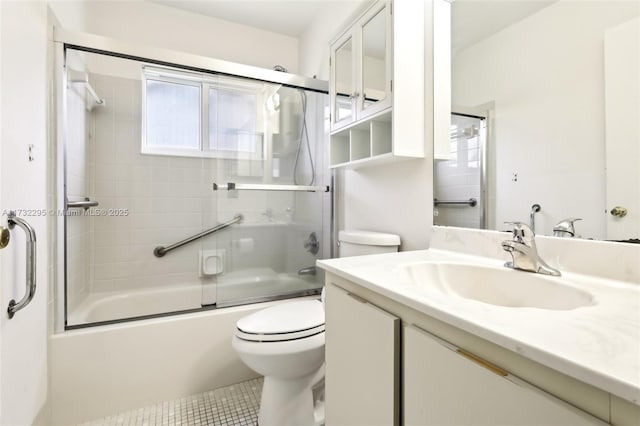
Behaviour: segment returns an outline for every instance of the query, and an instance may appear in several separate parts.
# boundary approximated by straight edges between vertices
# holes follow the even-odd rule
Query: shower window
[[[152,148],[190,150],[199,150],[200,144],[200,86],[179,82],[147,79],[145,84],[146,102],[145,124],[146,146]]]
[[[255,93],[242,91],[228,90],[217,88],[209,88],[209,149],[215,151],[228,151],[236,153],[255,153],[259,148],[256,135],[257,116],[256,111],[257,97]]]
[[[262,159],[262,135],[258,103],[264,103],[263,84],[250,83],[230,77],[183,73],[179,73],[146,67],[143,72],[143,120],[144,124],[142,153],[147,154],[200,157]]]

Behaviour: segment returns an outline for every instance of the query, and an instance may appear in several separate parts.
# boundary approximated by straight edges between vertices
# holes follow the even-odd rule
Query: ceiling
[[[156,3],[191,12],[233,22],[293,37],[299,37],[313,20],[323,9],[332,7],[334,3],[354,0],[148,0]]]
[[[462,49],[490,36],[552,4],[558,0],[457,0],[452,3],[452,49],[457,50]]]
[[[147,0],[155,3],[199,14],[217,18],[293,37],[300,37],[319,13],[344,1],[364,1],[362,0]],[[461,49],[491,35],[558,0],[457,0],[452,2],[453,29],[452,44],[454,49]]]

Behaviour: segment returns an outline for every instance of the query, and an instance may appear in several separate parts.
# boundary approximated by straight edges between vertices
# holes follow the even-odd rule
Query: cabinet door
[[[489,426],[500,425],[564,426],[605,425],[602,421],[531,385],[491,364],[460,349],[415,326],[404,326],[403,331],[403,375],[404,379],[403,396],[403,416],[405,425],[439,425]]]
[[[357,88],[357,57],[359,49],[358,45],[357,34],[353,31],[349,31],[332,44],[330,64],[331,68],[330,82],[331,116],[331,130],[335,130],[345,126],[353,122],[356,118],[356,100],[358,96]]]
[[[357,103],[357,120],[361,119],[390,107],[392,103],[391,88],[392,69],[391,58],[391,37],[392,31],[391,4],[387,2],[381,2],[370,9],[357,23],[357,29],[361,43],[361,47],[358,58],[360,70]]]
[[[326,424],[334,426],[373,426],[378,425],[390,426],[399,424],[399,344],[400,320],[394,316],[332,284],[328,284],[326,292],[326,371],[325,384]]]

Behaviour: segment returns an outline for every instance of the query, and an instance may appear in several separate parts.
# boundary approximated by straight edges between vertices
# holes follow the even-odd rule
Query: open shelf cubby
[[[330,166],[335,167],[348,166],[352,163],[364,165],[368,159],[372,159],[379,156],[392,153],[392,132],[391,113],[389,112],[366,121],[357,123],[332,134],[330,144]]]

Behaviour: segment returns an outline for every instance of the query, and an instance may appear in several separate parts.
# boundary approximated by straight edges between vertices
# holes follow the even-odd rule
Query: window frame
[[[167,72],[148,67],[143,67],[142,74],[142,91],[141,102],[142,106],[141,127],[141,154],[195,157],[200,157],[199,153],[202,151],[203,135],[202,136],[203,121],[202,123],[203,115],[202,108],[203,104],[202,85],[194,76],[177,72]],[[198,122],[200,130],[198,134],[198,148],[163,146],[148,145],[147,134],[147,83],[149,80],[195,87],[199,89],[199,111]]]
[[[142,91],[141,144],[141,154],[146,155],[179,156],[181,157],[261,160],[265,158],[264,132],[257,131],[261,124],[261,115],[259,109],[260,102],[265,96],[264,89],[259,89],[259,85],[265,83],[259,82],[246,82],[218,81],[227,76],[221,76],[179,71],[169,68],[162,68],[147,66],[143,66],[141,82]],[[157,146],[149,145],[147,137],[147,84],[149,80],[197,87],[199,91],[200,104],[198,121],[200,126],[198,148]],[[243,151],[211,149],[209,138],[210,121],[209,116],[209,94],[212,89],[235,91],[249,93],[255,96],[255,119],[256,129],[254,133],[256,138],[262,136],[261,141],[256,141],[256,151]]]

